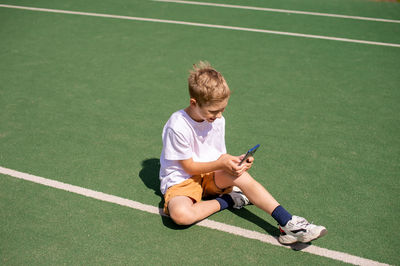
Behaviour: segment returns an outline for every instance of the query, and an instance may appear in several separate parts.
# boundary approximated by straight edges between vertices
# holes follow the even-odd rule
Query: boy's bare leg
[[[235,186],[239,187],[252,203],[269,214],[273,212],[276,207],[280,205],[275,199],[262,185],[252,178],[248,172],[244,172],[241,176],[235,177],[223,171],[217,171],[215,174],[215,181],[216,185],[220,188],[225,188],[231,186]]]
[[[235,177],[223,171],[219,171],[215,173],[215,179],[216,185],[220,188],[224,188],[232,186],[236,186],[239,187],[252,203],[269,214],[271,214],[279,204],[267,190],[246,172],[245,172],[239,177]],[[181,225],[189,225],[206,218],[211,215],[219,211],[221,207],[217,200],[212,200],[202,201],[194,203],[189,197],[183,196],[176,196],[169,201],[168,208],[170,215],[174,222]]]
[[[176,223],[180,225],[189,225],[204,219],[209,216],[219,211],[220,209],[220,205],[217,200],[212,200],[202,201],[194,203],[189,197],[183,196],[176,196],[171,199],[168,204],[168,209],[170,216],[174,221]]]
[[[235,177],[223,171],[220,171],[215,173],[215,182],[218,187],[225,188],[233,185],[239,187],[252,203],[272,216],[280,225],[281,234],[278,239],[281,244],[292,244],[296,242],[309,242],[325,235],[327,231],[325,227],[308,223],[306,219],[298,216],[292,216],[282,207],[263,186],[256,181],[246,172],[239,177]],[[177,224],[184,225],[189,225],[201,220],[220,210],[223,206],[216,200],[211,200],[194,203],[189,197],[183,196],[176,196],[169,201],[168,207],[171,217]],[[279,208],[279,214],[276,213]],[[282,219],[286,216],[286,220]],[[290,216],[287,218],[286,214]]]
[[[246,172],[239,177],[235,177],[223,171],[220,171],[215,173],[215,182],[218,187],[223,188],[233,185],[239,187],[246,196],[252,203],[272,216],[280,225],[281,234],[278,239],[281,244],[292,244],[296,242],[302,242],[304,243],[309,242],[325,235],[327,231],[325,227],[311,224],[304,218],[297,216],[293,216],[284,209],[261,184],[256,181]]]

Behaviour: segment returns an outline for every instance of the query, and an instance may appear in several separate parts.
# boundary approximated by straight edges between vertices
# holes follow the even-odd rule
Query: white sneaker
[[[293,216],[291,220],[283,227],[279,227],[281,234],[278,239],[281,244],[292,244],[298,242],[307,243],[311,241],[321,237],[328,233],[325,227],[312,224],[309,223],[305,218],[297,216]]]
[[[242,192],[239,187],[234,186],[233,189],[234,190],[227,195],[230,195],[234,202],[234,204],[233,208],[240,209],[244,206],[249,205],[251,204],[249,200]]]

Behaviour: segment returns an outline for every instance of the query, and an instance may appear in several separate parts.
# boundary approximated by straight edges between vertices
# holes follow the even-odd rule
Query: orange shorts
[[[181,183],[169,187],[164,196],[165,203],[164,204],[164,213],[169,215],[168,208],[168,203],[173,197],[178,196],[186,196],[192,199],[193,203],[198,202],[203,198],[211,197],[229,193],[232,191],[232,187],[221,189],[216,186],[214,178],[215,174],[214,172],[199,175],[195,175]]]

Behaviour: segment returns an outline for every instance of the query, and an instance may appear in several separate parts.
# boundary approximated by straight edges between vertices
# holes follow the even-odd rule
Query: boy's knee
[[[181,225],[190,225],[194,223],[195,221],[193,217],[189,211],[185,208],[175,208],[171,211],[170,209],[170,216],[171,218],[176,224]]]

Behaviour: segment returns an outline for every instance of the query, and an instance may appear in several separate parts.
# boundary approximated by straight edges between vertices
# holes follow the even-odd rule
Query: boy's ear
[[[190,106],[194,107],[198,104],[197,103],[196,99],[192,98],[190,98]]]

